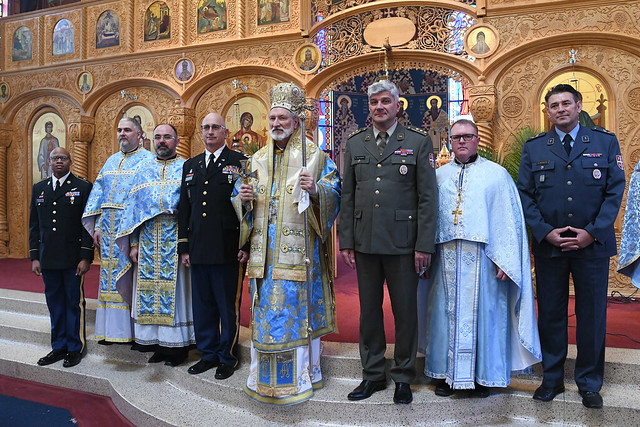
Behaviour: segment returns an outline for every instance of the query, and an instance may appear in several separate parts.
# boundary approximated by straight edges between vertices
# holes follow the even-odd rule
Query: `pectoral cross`
[[[249,184],[250,179],[258,179],[258,172],[254,171],[250,173],[247,172],[247,158],[239,161],[241,165],[240,172],[233,172],[233,176],[235,180],[240,179],[242,184]],[[243,205],[248,212],[252,209],[252,201],[247,201]]]
[[[454,216],[454,225],[457,225],[459,216],[462,215],[462,211],[460,210],[461,196],[461,189],[460,187],[457,200],[456,209],[452,211],[452,213]]]
[[[462,215],[462,211],[460,210],[458,206],[457,206],[455,210],[452,211],[452,213],[454,216],[454,225],[457,225],[458,223],[458,219],[459,215]]]

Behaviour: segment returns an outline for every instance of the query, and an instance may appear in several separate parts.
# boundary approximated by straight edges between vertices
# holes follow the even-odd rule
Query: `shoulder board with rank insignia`
[[[528,142],[534,140],[543,136],[546,135],[546,132],[542,132],[534,136],[529,138],[526,142]]]
[[[365,128],[361,128],[355,131],[348,136],[348,138],[350,138],[355,135],[360,133],[368,129],[369,128],[363,127]]]
[[[428,134],[428,132],[420,128],[419,128],[412,126],[407,126],[407,130],[408,129],[415,132],[425,136],[429,135]]]
[[[592,130],[607,134],[608,135],[615,135],[614,133],[601,127],[596,127],[598,126],[594,127],[593,126]]]
[[[46,181],[50,179],[50,177],[46,177],[48,178],[45,178],[38,182],[39,183]]]
[[[78,176],[75,176],[79,179],[88,183],[92,183],[86,179],[86,178]]]

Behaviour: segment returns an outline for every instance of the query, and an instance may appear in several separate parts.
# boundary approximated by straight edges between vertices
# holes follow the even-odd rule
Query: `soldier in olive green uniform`
[[[416,375],[415,362],[417,343],[417,314],[416,297],[418,278],[429,266],[434,247],[437,213],[437,186],[435,177],[433,147],[429,135],[418,129],[405,127],[397,122],[396,115],[400,105],[397,87],[388,81],[381,81],[369,86],[369,107],[374,127],[356,132],[348,139],[344,158],[342,198],[339,237],[341,254],[348,267],[357,268],[360,305],[360,351],[363,368],[363,382],[347,397],[351,400],[365,399],[386,387],[384,352],[386,348],[382,308],[383,296],[383,284],[386,280],[395,320],[396,339],[394,361],[390,376],[396,383],[394,403],[411,403],[412,395],[409,385]]]

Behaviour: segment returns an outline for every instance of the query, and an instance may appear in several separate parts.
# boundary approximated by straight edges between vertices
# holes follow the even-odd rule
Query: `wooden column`
[[[7,214],[8,210],[7,204],[8,182],[7,174],[8,166],[8,158],[7,154],[9,145],[11,144],[13,133],[13,129],[11,125],[6,123],[0,123],[0,257],[4,257],[8,256],[9,246],[9,239],[8,218]]]
[[[494,85],[478,85],[469,87],[469,93],[470,111],[478,127],[481,145],[494,148],[493,122],[496,112],[496,89]]]
[[[181,100],[176,98],[174,107],[169,111],[168,118],[168,122],[176,128],[180,142],[177,148],[178,155],[188,160],[191,156],[190,138],[194,131],[196,123],[195,110],[181,106]]]
[[[95,128],[95,118],[86,116],[80,116],[78,121],[74,121],[70,123],[68,128],[71,141],[70,151],[72,152],[72,171],[74,175],[87,179],[89,179],[89,153],[88,148],[93,139]]]

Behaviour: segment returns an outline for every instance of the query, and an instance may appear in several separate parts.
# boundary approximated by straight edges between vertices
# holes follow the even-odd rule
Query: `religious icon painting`
[[[26,26],[22,26],[17,28],[13,35],[12,46],[12,61],[17,62],[17,61],[30,60],[32,59],[32,34],[30,30]]]
[[[121,118],[127,117],[132,118],[139,123],[142,129],[142,134],[141,138],[143,142],[143,146],[148,150],[155,152],[152,142],[148,135],[153,135],[153,131],[155,127],[156,122],[152,113],[146,106],[137,104],[132,106],[127,109]]]
[[[4,82],[0,82],[0,102],[5,102],[9,99],[10,95],[10,89],[8,84]]]
[[[77,85],[77,86],[81,93],[85,94],[91,91],[93,87],[93,78],[91,73],[85,71],[80,74],[78,78]]]
[[[499,45],[499,39],[497,30],[491,26],[484,24],[476,25],[468,29],[464,42],[464,46],[467,53],[471,56],[478,58],[483,58],[489,56],[495,52]]]
[[[227,2],[223,0],[199,0],[197,12],[197,33],[202,34],[227,29]]]
[[[176,62],[174,66],[174,77],[181,83],[187,83],[192,80],[194,75],[195,67],[192,61],[188,59],[184,58]]]
[[[52,56],[68,54],[74,52],[74,30],[73,25],[68,19],[60,19],[56,24],[53,31],[53,37]]]
[[[100,49],[119,45],[120,37],[120,26],[118,14],[112,10],[103,11],[98,18],[96,24],[96,49]]]
[[[144,28],[144,41],[152,41],[156,40],[169,39],[171,34],[171,23],[170,10],[167,4],[161,1],[156,1],[149,6],[145,13]]]
[[[66,127],[62,118],[54,112],[48,112],[38,117],[33,126],[31,134],[32,142],[32,174],[33,182],[36,183],[51,176],[51,166],[49,156],[53,149],[66,146]]]
[[[258,10],[258,25],[269,25],[288,22],[290,18],[289,11],[289,0],[258,0],[257,4]]]
[[[316,71],[320,67],[322,60],[322,56],[319,48],[314,44],[307,43],[299,47],[296,51],[294,57],[294,62],[299,72],[306,74],[310,74]]]

